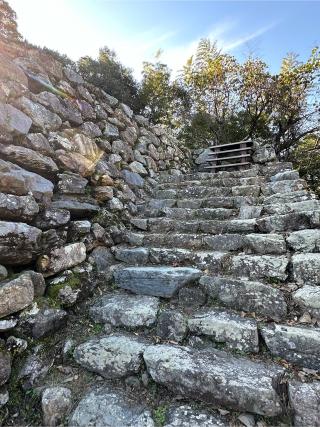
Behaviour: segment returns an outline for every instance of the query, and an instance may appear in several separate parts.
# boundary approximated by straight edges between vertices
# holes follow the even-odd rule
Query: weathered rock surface
[[[294,302],[298,304],[301,308],[307,311],[314,317],[320,319],[320,288],[316,286],[306,285],[294,292],[292,296]]]
[[[320,338],[320,328],[309,328],[281,325],[276,324],[272,327],[262,327],[261,332],[267,346],[272,354],[279,356],[293,363],[307,368],[319,370],[320,368],[319,352]]]
[[[24,223],[19,223],[0,221],[0,262],[11,265],[27,264],[34,259],[40,250],[41,230],[35,227],[30,226]]]
[[[24,325],[33,337],[37,339],[47,336],[55,332],[65,326],[67,319],[67,313],[63,310],[51,308],[39,310],[36,314],[29,316],[23,320]]]
[[[320,230],[314,229],[308,229],[296,231],[292,233],[287,237],[287,241],[291,249],[297,252],[320,252]]]
[[[142,365],[142,355],[147,345],[144,341],[135,336],[117,335],[113,335],[107,337],[95,338],[77,346],[74,352],[74,357],[77,363],[89,370],[95,372],[108,379],[125,377],[130,374],[137,373]]]
[[[207,311],[200,311],[188,319],[188,326],[190,331],[198,335],[203,335],[210,336],[214,341],[225,344],[227,348],[234,349],[246,352],[258,352],[259,347],[257,323],[252,319],[245,319],[235,313],[216,309],[212,309]]]
[[[86,248],[83,242],[78,242],[62,247],[54,249],[47,255],[43,255],[39,257],[37,263],[39,271],[46,277],[53,275],[59,272],[67,269],[83,262],[86,258]]]
[[[243,277],[245,276],[251,278],[269,278],[278,280],[283,281],[287,278],[287,273],[286,271],[288,263],[288,259],[284,256],[273,256],[263,255],[259,256],[247,255],[239,255],[233,257],[231,261],[231,271],[238,276]]]
[[[51,387],[44,390],[42,396],[41,403],[43,415],[43,425],[50,427],[54,427],[61,424],[70,411],[72,407],[71,393],[70,389],[63,387]]]
[[[35,200],[32,196],[18,196],[4,193],[0,193],[0,217],[2,220],[11,221],[30,222],[35,216],[39,211],[39,207]]]
[[[163,339],[178,342],[182,341],[185,337],[187,333],[187,322],[185,316],[180,313],[173,310],[165,310],[160,313],[158,320],[157,325],[156,335]]]
[[[105,388],[99,388],[89,392],[80,402],[71,417],[69,427],[84,427],[91,426],[104,427],[102,426],[115,427],[125,426],[128,427],[154,427],[154,423],[151,416],[151,412],[142,405],[139,405],[132,400],[125,396],[120,392]]]
[[[54,186],[49,180],[37,174],[28,171],[8,161],[0,160],[0,191],[4,193],[9,192],[9,194],[26,195],[30,192],[36,200],[46,203],[51,200]]]
[[[3,349],[0,349],[0,386],[7,382],[10,377],[11,371],[11,358],[10,353]]]
[[[203,276],[200,280],[200,284],[211,297],[220,301],[224,306],[241,311],[252,312],[278,320],[286,316],[287,310],[287,305],[284,296],[281,291],[270,286],[259,282],[223,277],[217,277]]]
[[[42,230],[46,230],[63,226],[67,224],[70,220],[70,212],[66,210],[62,209],[52,208],[46,208],[40,212],[37,216],[34,221],[34,225]]]
[[[203,410],[199,410],[195,409],[188,405],[184,405],[182,406],[169,408],[166,418],[166,423],[165,421],[164,427],[226,427],[230,426],[229,422],[221,416],[217,414],[213,414]]]
[[[320,412],[320,382],[304,383],[294,382],[289,383],[289,400],[292,410],[293,408],[294,422],[294,426],[308,426],[319,427],[320,425],[319,410]]]
[[[33,301],[34,297],[34,286],[30,275],[26,274],[22,274],[16,278],[7,280],[0,283],[0,318],[4,317],[8,315],[19,311],[25,308],[30,305]]]
[[[11,140],[11,133],[18,135],[23,135],[27,134],[32,124],[32,120],[25,114],[11,105],[7,104],[0,103],[0,136],[7,140]]]
[[[237,358],[216,350],[204,351],[191,350],[185,347],[163,345],[149,346],[144,353],[144,358],[148,371],[154,380],[174,391],[196,400],[201,400],[214,405],[220,405],[242,411],[247,411],[268,416],[273,416],[281,414],[282,406],[280,397],[276,390],[280,383],[284,370],[274,365],[267,365],[242,358]]]
[[[266,235],[262,234],[248,234],[245,238],[246,242],[248,245],[250,250],[255,253],[260,254],[284,254],[286,251],[286,243],[284,237],[280,235],[274,234],[270,234]]]
[[[174,295],[177,291],[179,289],[185,285],[195,281],[200,277],[201,273],[199,270],[192,268],[187,268],[179,267],[175,268],[169,267],[130,267],[115,271],[114,276],[116,285],[124,289],[130,290],[135,293],[169,298]]]
[[[304,285],[320,285],[320,254],[313,254],[307,253],[305,254],[297,254],[292,256],[293,277],[295,281],[299,284]]]
[[[134,327],[149,326],[155,323],[160,301],[154,297],[122,293],[120,294],[107,295],[98,300],[98,301],[90,310],[90,316],[97,322],[106,322],[115,326]]]

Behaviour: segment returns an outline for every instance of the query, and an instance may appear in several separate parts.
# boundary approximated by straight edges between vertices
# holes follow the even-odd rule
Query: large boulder
[[[86,248],[83,242],[79,242],[77,243],[69,244],[69,245],[51,250],[48,255],[43,255],[37,259],[37,263],[39,271],[46,277],[53,275],[61,271],[65,270],[83,262],[86,258]]]
[[[32,120],[25,114],[11,105],[7,104],[0,103],[0,136],[6,140],[12,140],[12,136],[17,135],[23,135],[27,134],[32,124]]]
[[[320,285],[320,254],[307,253],[305,254],[296,254],[292,256],[293,277],[295,281],[299,284],[304,285]]]
[[[0,262],[9,265],[21,265],[30,263],[40,252],[41,238],[41,230],[35,227],[22,223],[0,221]]]
[[[171,390],[192,399],[201,400],[213,405],[222,406],[240,411],[247,411],[266,416],[275,416],[281,414],[283,409],[280,396],[277,391],[285,370],[273,364],[266,364],[249,360],[244,358],[238,358],[217,350],[203,351],[192,350],[185,347],[162,345],[148,346],[143,355],[149,373],[155,382],[165,386]]]

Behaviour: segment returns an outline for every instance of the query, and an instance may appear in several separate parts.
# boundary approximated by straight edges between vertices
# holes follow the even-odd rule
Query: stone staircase
[[[320,384],[317,372],[320,368],[320,253],[320,203],[308,189],[290,163],[275,163],[264,166],[256,166],[244,171],[162,176],[148,201],[140,207],[126,236],[126,243],[113,247],[113,253],[118,262],[114,271],[115,289],[100,297],[90,309],[90,316],[96,322],[106,324],[107,333],[78,345],[74,352],[74,358],[81,366],[111,381],[125,380],[133,376],[146,389],[153,383],[167,390],[169,401],[164,426],[225,426],[239,424],[239,413],[245,413],[252,425],[293,425],[308,426],[319,425]],[[91,402],[87,394],[80,403],[71,420],[71,425],[105,422],[108,405],[103,397],[112,393],[107,389],[96,392],[104,402],[83,420],[80,413],[87,413]],[[153,426],[155,421],[147,407],[133,422],[125,425]],[[121,409],[129,397],[118,399]],[[193,407],[195,402],[204,402],[200,410]]]

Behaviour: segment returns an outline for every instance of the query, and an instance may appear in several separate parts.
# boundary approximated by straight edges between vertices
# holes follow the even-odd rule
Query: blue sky
[[[96,57],[99,47],[106,45],[115,50],[123,63],[133,69],[137,79],[140,74],[142,61],[153,59],[155,53],[160,47],[163,51],[162,58],[174,71],[178,71],[195,49],[199,40],[205,36],[218,41],[219,46],[241,60],[250,52],[259,56],[269,64],[273,73],[278,71],[283,56],[288,52],[297,52],[303,60],[307,57],[313,47],[320,43],[320,1],[217,1],[115,0],[7,0],[17,13],[20,32],[32,43],[53,48],[75,59],[85,55]]]

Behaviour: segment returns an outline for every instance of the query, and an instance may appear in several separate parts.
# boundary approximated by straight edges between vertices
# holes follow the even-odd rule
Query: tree
[[[78,68],[83,77],[89,82],[99,87],[122,102],[129,105],[136,113],[142,108],[138,95],[138,84],[134,79],[131,70],[120,63],[115,53],[108,48],[105,47],[99,50],[99,56],[97,60],[93,59],[89,56],[81,58],[78,62]]]
[[[5,0],[0,0],[0,37],[10,41],[21,41],[22,37],[18,31],[17,24],[16,20],[17,18],[16,14],[10,6]]]

